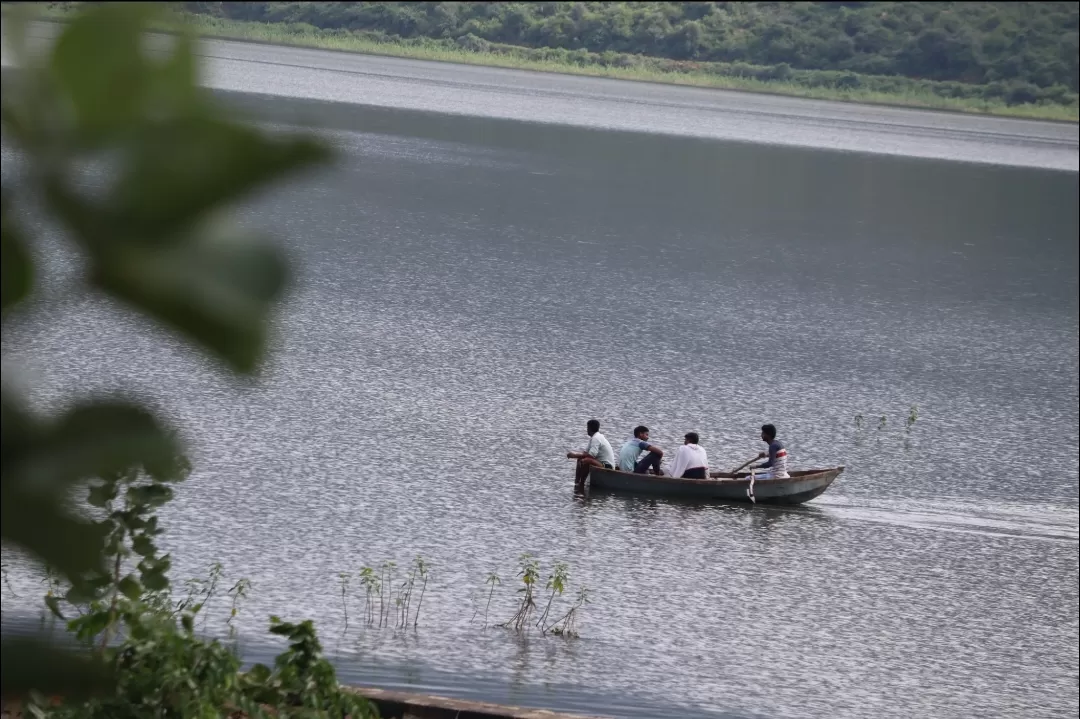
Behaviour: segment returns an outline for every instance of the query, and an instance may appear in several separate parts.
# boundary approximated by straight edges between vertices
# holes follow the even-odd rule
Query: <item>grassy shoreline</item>
[[[882,92],[863,88],[809,87],[792,82],[722,75],[683,65],[675,71],[643,67],[617,67],[594,64],[580,65],[569,61],[532,59],[488,50],[473,50],[447,46],[446,41],[429,40],[423,41],[377,40],[352,34],[279,24],[226,20],[202,15],[184,14],[182,19],[201,37],[244,41],[265,44],[331,50],[361,54],[554,73],[707,88],[852,103],[1073,123],[1080,121],[1080,106],[1023,104],[1010,106],[1003,102],[943,97],[928,91]],[[47,20],[64,20],[72,14],[71,6],[47,6],[39,8],[39,18]],[[178,29],[178,23],[161,24],[160,29],[166,31]]]

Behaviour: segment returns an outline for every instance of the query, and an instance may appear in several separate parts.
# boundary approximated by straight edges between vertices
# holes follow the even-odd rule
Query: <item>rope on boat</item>
[[[750,472],[750,480],[749,485],[747,489],[747,495],[751,502],[756,504],[756,498],[754,493],[755,475],[755,469],[751,467]]]

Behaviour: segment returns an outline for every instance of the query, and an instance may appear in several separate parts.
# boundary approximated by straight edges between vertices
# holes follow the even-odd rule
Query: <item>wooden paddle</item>
[[[758,459],[760,458],[757,456],[748,460],[741,465],[736,468],[737,469],[732,470],[730,474],[734,475],[747,466]]]
[[[734,478],[737,473],[751,463],[758,459],[758,457],[754,457],[740,465],[735,469],[728,473],[725,473],[721,471],[714,472],[709,474],[709,476],[714,478],[719,477],[726,474]]]

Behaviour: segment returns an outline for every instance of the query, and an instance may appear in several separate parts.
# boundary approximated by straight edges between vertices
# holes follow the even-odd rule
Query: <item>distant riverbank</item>
[[[1068,122],[1080,121],[1080,107],[1076,104],[1015,104],[970,97],[950,97],[937,94],[960,83],[943,83],[849,73],[829,73],[789,70],[786,78],[760,79],[777,75],[775,69],[735,64],[679,61],[633,55],[607,57],[594,52],[535,49],[491,43],[477,39],[473,43],[425,38],[405,39],[371,33],[359,33],[337,30],[322,30],[309,25],[237,21],[187,13],[182,17],[199,36],[435,61],[702,87],[808,98]],[[61,20],[70,16],[72,9],[64,6],[41,7],[42,18]],[[166,24],[161,30],[176,29],[176,24]],[[897,87],[887,92],[880,87]]]

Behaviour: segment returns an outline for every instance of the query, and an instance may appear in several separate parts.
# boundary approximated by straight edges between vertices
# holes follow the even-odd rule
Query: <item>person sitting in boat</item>
[[[614,454],[610,444],[604,435],[600,433],[600,422],[594,418],[587,421],[587,433],[591,439],[585,451],[572,451],[567,453],[567,458],[578,459],[575,476],[575,487],[582,488],[592,466],[597,466],[609,469],[614,469]]]
[[[706,479],[709,464],[706,452],[699,444],[699,435],[695,432],[689,432],[684,437],[684,445],[679,448],[675,456],[674,463],[671,473],[672,477],[701,479]]]
[[[761,427],[761,439],[768,444],[768,451],[759,453],[758,459],[769,458],[765,463],[751,467],[756,480],[788,478],[787,460],[788,456],[785,445],[776,438],[777,431],[773,424],[766,424]]]
[[[651,473],[657,475],[662,475],[661,465],[663,450],[656,446],[649,443],[649,429],[643,425],[635,428],[631,439],[627,440],[621,447],[619,455],[619,469],[623,471],[642,474]],[[644,457],[640,457],[643,452],[647,453]]]

